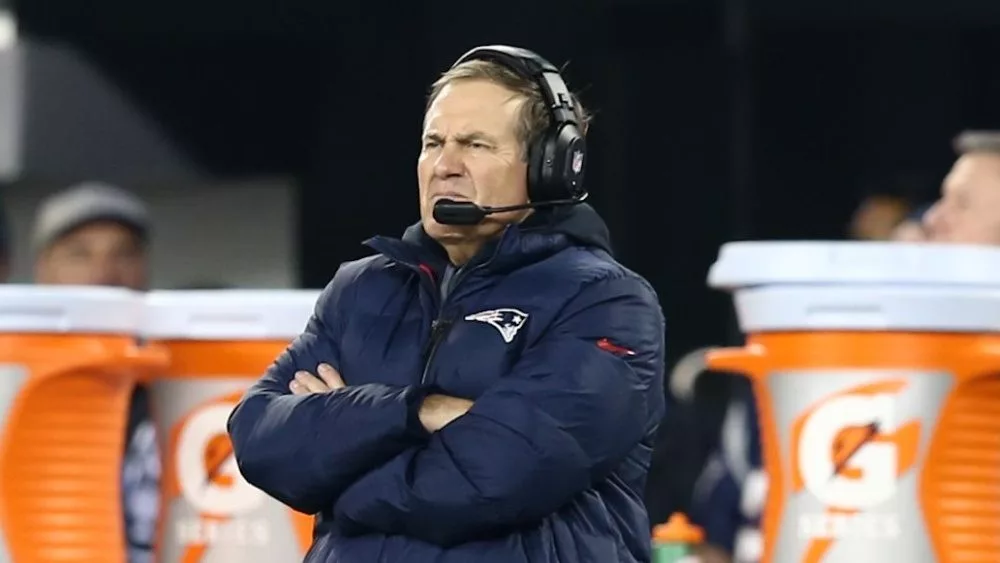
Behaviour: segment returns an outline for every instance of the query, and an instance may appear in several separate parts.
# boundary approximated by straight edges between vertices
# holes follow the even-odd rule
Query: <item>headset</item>
[[[451,68],[473,60],[482,60],[499,64],[538,86],[550,113],[550,126],[528,148],[528,194],[530,203],[515,206],[493,207],[481,207],[469,202],[459,202],[443,199],[436,203],[433,212],[435,220],[441,224],[460,225],[476,225],[489,214],[519,210],[580,204],[589,197],[583,183],[586,163],[586,142],[574,110],[573,97],[557,68],[539,55],[526,49],[502,45],[488,45],[474,48],[463,55],[453,64]]]

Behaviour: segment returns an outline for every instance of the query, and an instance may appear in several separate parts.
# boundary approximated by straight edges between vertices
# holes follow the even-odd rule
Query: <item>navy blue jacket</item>
[[[320,563],[625,563],[650,561],[649,523],[642,498],[655,431],[663,415],[663,316],[650,284],[612,259],[605,224],[588,205],[535,215],[519,226],[512,226],[455,275],[444,298],[438,282],[448,258],[418,225],[410,228],[401,240],[378,237],[367,242],[379,254],[342,265],[320,299],[305,331],[248,392],[230,417],[229,428],[241,474],[252,484],[296,510],[318,515],[313,546],[305,561]],[[423,396],[434,391],[475,401],[470,411],[436,433],[426,433],[416,416]],[[330,393],[293,396],[287,385],[297,369],[314,372],[321,361],[337,367],[348,386]]]

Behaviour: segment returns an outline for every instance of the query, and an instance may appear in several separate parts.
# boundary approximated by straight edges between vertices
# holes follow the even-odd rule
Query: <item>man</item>
[[[905,198],[887,193],[877,193],[864,198],[853,215],[849,224],[849,237],[855,240],[882,241],[890,239],[894,228],[904,220],[910,211],[910,205]]]
[[[229,428],[240,470],[249,482],[297,510],[318,516],[309,562],[340,563],[520,563],[597,563],[650,561],[650,534],[642,497],[655,432],[663,413],[663,318],[654,292],[647,282],[612,259],[605,224],[582,200],[583,142],[587,119],[553,67],[528,51],[495,46],[470,51],[433,85],[427,106],[417,170],[421,219],[398,240],[378,237],[367,242],[379,254],[342,266],[319,300],[306,330],[248,392],[231,416]],[[483,206],[520,208],[485,215]]]
[[[759,524],[766,488],[766,478],[761,470],[762,464],[756,408],[748,389],[742,396],[735,398],[730,414],[734,422],[724,425],[723,448],[707,466],[695,494],[694,519],[706,527],[707,544],[702,559],[704,563],[755,563],[763,550]],[[908,240],[995,246],[1000,245],[1000,131],[972,131],[963,133],[956,138],[954,146],[959,156],[943,183],[940,199],[923,214],[924,228],[922,235]],[[742,449],[731,444],[746,444]],[[897,235],[896,240],[906,240]]]
[[[148,229],[148,213],[143,203],[129,193],[111,186],[93,183],[83,184],[51,196],[42,203],[36,216],[32,241],[36,254],[35,281],[44,284],[99,285],[124,287],[136,290],[146,290],[148,262],[146,248]]]
[[[925,214],[924,219],[929,239],[934,242],[992,245],[1000,245],[1000,131],[968,131],[956,137],[954,145],[959,157],[944,181],[940,198]]]
[[[35,218],[32,243],[36,254],[35,279],[37,283],[55,285],[95,285],[124,287],[135,290],[146,290],[148,259],[147,245],[150,228],[147,207],[132,194],[112,186],[88,182],[53,195],[42,202]],[[154,428],[150,420],[145,389],[139,387],[134,394],[129,415],[127,448],[123,470],[123,502],[130,563],[151,561],[158,508],[160,464]]]

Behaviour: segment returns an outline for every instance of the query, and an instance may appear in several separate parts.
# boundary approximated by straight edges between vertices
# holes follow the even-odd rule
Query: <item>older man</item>
[[[928,237],[930,241],[987,245],[1000,245],[1000,131],[969,131],[958,136],[954,144],[959,156],[942,185],[941,198],[925,213],[924,220]]]
[[[320,515],[308,561],[331,563],[401,562],[414,563],[621,563],[650,561],[649,521],[641,500],[655,432],[663,414],[663,317],[650,284],[612,259],[605,223],[582,199],[587,118],[552,65],[526,50],[494,45],[467,53],[433,85],[426,112],[417,169],[421,220],[400,239],[376,238],[368,243],[378,254],[342,266],[319,301],[307,330],[248,393],[232,415],[229,427],[240,469],[248,481],[295,509]]]

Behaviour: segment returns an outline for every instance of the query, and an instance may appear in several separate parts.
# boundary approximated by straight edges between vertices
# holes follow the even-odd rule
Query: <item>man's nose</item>
[[[448,143],[442,148],[435,163],[434,171],[436,176],[440,178],[445,178],[464,174],[464,165],[462,161],[460,150],[452,143]]]
[[[105,258],[98,261],[93,266],[90,274],[91,284],[102,286],[121,286],[122,278],[120,270],[111,258]]]

